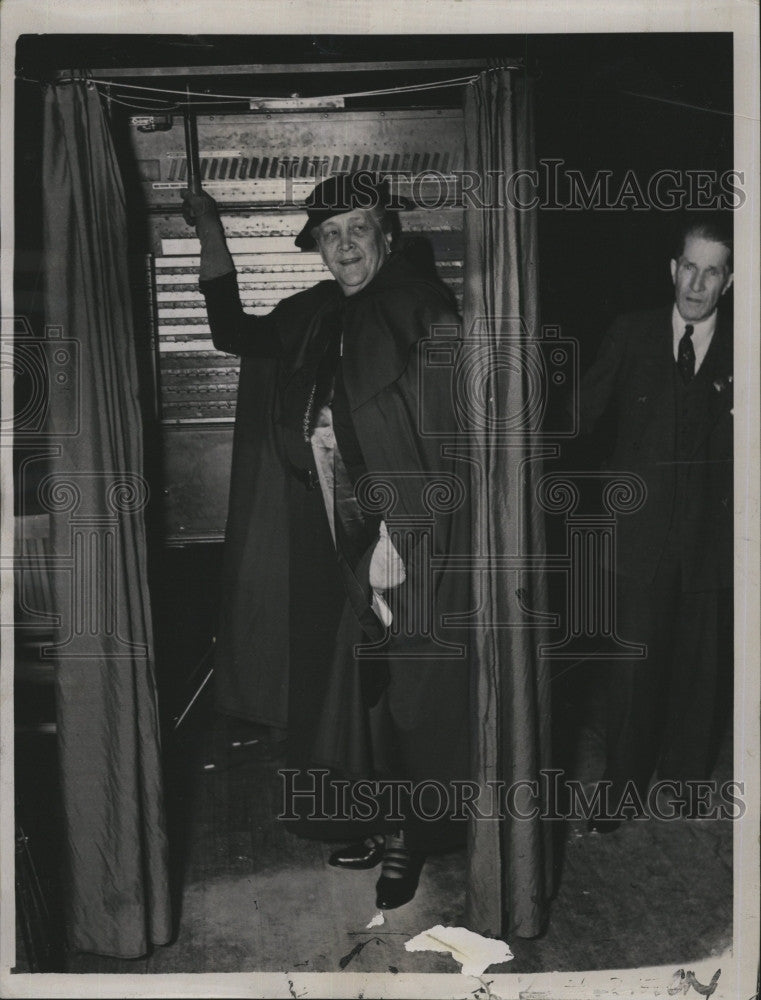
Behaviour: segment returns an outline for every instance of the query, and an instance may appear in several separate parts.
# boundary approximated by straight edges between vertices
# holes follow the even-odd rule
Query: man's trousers
[[[644,657],[610,662],[607,710],[607,763],[605,777],[613,782],[609,803],[615,808],[628,781],[633,781],[643,802],[656,766],[659,778],[680,781],[705,779],[709,776],[720,732],[722,709],[729,703],[732,685],[732,590],[685,591],[690,581],[683,580],[678,545],[673,537],[663,556],[654,580],[647,582],[616,575],[617,636],[624,641],[645,645]]]

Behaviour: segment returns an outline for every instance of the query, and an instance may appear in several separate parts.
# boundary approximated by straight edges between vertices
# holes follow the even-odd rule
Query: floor
[[[283,745],[268,740],[264,731],[218,716],[209,717],[199,740],[189,730],[179,748],[191,775],[184,813],[190,817],[177,939],[143,960],[127,962],[84,955],[69,957],[70,972],[279,971],[328,972],[458,972],[459,966],[450,955],[406,952],[404,941],[435,924],[456,925],[463,923],[464,856],[461,851],[427,861],[415,900],[386,916],[382,926],[366,927],[376,913],[373,890],[378,871],[352,872],[333,869],[326,863],[331,845],[294,836],[273,820],[281,794],[277,768],[283,764]],[[489,972],[524,972],[637,967],[694,961],[722,953],[732,942],[732,821],[684,820],[675,822],[629,822],[610,835],[589,834],[583,821],[568,822],[562,832],[560,883],[547,932],[540,939],[508,941],[515,959]],[[579,777],[590,779],[601,762],[600,732],[585,727],[578,746]],[[730,759],[728,742],[717,770],[725,770]],[[231,744],[258,739],[245,748]]]

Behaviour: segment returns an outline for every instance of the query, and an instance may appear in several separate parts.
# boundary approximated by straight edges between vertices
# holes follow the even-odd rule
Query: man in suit
[[[617,425],[609,470],[637,473],[647,490],[639,510],[620,516],[616,531],[615,580],[616,633],[620,640],[644,646],[644,656],[609,662],[606,777],[611,783],[606,804],[590,822],[590,829],[610,833],[630,812],[619,807],[645,801],[650,780],[657,766],[659,778],[680,782],[708,777],[717,734],[719,694],[731,683],[731,646],[727,640],[731,619],[733,514],[732,491],[732,332],[730,320],[717,308],[733,281],[731,231],[719,217],[698,216],[685,224],[670,265],[675,294],[672,307],[627,315],[617,319],[603,341],[597,359],[582,381],[580,395],[582,430],[590,430],[603,414],[611,413]]]

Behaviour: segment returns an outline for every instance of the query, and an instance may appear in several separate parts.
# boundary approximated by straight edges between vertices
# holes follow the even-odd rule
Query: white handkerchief
[[[393,614],[388,604],[383,597],[378,591],[374,590],[371,605],[372,609],[383,625],[387,628],[392,624],[393,618]]]
[[[389,590],[401,585],[406,580],[406,572],[402,558],[393,544],[387,530],[385,522],[381,520],[379,531],[379,539],[373,552],[369,569],[369,579],[371,587],[377,591]]]

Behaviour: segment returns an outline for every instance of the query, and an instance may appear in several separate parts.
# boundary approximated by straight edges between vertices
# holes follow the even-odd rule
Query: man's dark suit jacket
[[[693,395],[692,417],[687,424],[680,406],[679,375],[673,358],[672,307],[656,310],[625,315],[616,320],[602,342],[596,361],[582,380],[580,392],[581,429],[588,432],[606,411],[617,421],[614,449],[606,467],[611,471],[634,472],[644,481],[648,492],[641,509],[618,518],[616,569],[623,575],[646,581],[652,580],[671,527],[679,528],[682,563],[682,590],[710,590],[732,586],[733,538],[732,463],[732,325],[720,313],[710,347],[690,388]],[[679,420],[684,446],[678,454]]]

